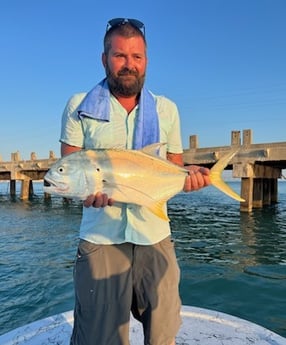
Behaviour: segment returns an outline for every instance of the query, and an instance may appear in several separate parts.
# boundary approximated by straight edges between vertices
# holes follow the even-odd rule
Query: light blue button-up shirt
[[[170,235],[170,229],[169,222],[157,217],[146,208],[132,204],[115,203],[113,206],[104,208],[84,207],[80,229],[80,238],[96,244],[117,244],[127,242],[144,245],[155,244]],[[128,149],[132,149],[133,136],[135,120],[138,113],[138,107],[134,108],[131,113],[127,114],[127,112],[117,100],[115,97],[111,96],[110,121],[101,121],[86,117],[79,117],[77,110],[86,93],[80,93],[71,97],[67,104],[62,117],[62,128],[60,141],[69,145],[75,146],[87,149],[117,148]],[[167,143],[161,153],[162,157],[166,157],[166,152],[177,153],[182,153],[182,147],[180,131],[180,124],[178,112],[176,105],[168,99],[162,96],[153,96],[155,97],[160,129],[160,142]]]

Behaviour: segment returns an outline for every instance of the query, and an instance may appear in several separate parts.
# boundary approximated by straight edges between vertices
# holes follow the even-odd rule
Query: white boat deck
[[[181,311],[183,322],[176,340],[177,345],[197,344],[212,345],[286,345],[286,338],[280,336],[265,328],[258,325],[236,317],[223,313],[195,307],[183,306]],[[69,345],[69,341],[72,329],[73,321],[73,312],[69,311],[64,313],[49,317],[24,326],[0,336],[0,345],[49,345],[53,344],[62,345]],[[131,317],[130,338],[130,345],[143,345],[143,337],[141,325]]]

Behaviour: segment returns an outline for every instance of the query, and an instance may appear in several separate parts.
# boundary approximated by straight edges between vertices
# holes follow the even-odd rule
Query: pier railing
[[[183,158],[186,165],[196,164],[208,167],[212,167],[223,155],[233,149],[237,149],[237,152],[226,168],[232,170],[232,177],[241,179],[241,197],[246,201],[240,204],[241,211],[250,211],[254,208],[258,208],[278,202],[278,180],[282,175],[282,170],[286,168],[286,142],[267,143],[257,144],[252,144],[252,131],[249,129],[243,131],[243,135],[241,139],[241,131],[231,131],[231,143],[227,146],[199,148],[198,141],[198,136],[194,135],[190,136],[190,143],[189,148],[185,149],[183,153]],[[33,186],[32,182],[36,180],[42,180],[51,165],[55,163],[57,159],[51,150],[48,159],[37,159],[36,155],[33,151],[29,160],[21,160],[19,152],[11,153],[11,161],[7,162],[0,161],[0,180],[10,180],[10,193],[12,196],[16,194],[16,180],[21,181],[21,199],[28,199],[33,193]]]

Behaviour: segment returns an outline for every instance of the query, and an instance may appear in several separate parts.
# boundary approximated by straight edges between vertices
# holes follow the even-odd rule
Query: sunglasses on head
[[[111,28],[129,23],[133,26],[140,30],[143,34],[145,37],[145,28],[144,24],[140,21],[136,19],[122,18],[115,18],[108,21],[106,29],[106,32],[110,30]]]

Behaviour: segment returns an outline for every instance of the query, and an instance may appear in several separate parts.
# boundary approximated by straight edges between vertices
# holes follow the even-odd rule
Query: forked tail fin
[[[224,169],[233,157],[234,157],[238,150],[237,149],[231,151],[227,154],[218,160],[218,162],[211,168],[210,173],[210,179],[213,186],[220,190],[227,195],[236,200],[242,202],[246,201],[240,197],[235,191],[230,188],[230,186],[225,183],[222,178],[222,173]]]

